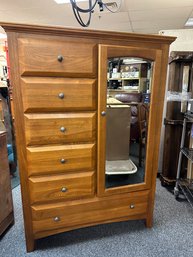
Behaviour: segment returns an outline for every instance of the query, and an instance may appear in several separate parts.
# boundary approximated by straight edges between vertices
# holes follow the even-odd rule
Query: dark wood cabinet
[[[180,150],[180,146],[184,113],[186,110],[186,105],[184,111],[182,102],[178,101],[167,101],[166,116],[164,120],[165,130],[164,142],[163,161],[162,172],[160,173],[162,185],[174,185],[175,183],[177,171],[178,161]],[[192,85],[193,71],[192,67],[193,63],[193,52],[187,52],[175,51],[170,54],[169,70],[168,85],[168,90],[174,93],[179,92],[177,93],[188,92],[192,92]],[[187,159],[183,155],[182,160],[182,168],[181,173],[182,177],[186,177],[187,171]],[[190,132],[190,123],[187,127],[185,138],[185,145],[189,148]]]
[[[12,224],[14,223],[13,206],[12,198],[11,185],[9,168],[8,159],[7,149],[6,132],[1,130],[0,131],[0,235]],[[0,130],[1,128],[1,123],[0,125]]]

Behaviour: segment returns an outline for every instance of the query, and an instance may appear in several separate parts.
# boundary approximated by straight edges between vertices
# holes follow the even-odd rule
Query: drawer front
[[[72,143],[81,142],[95,141],[96,129],[96,113],[67,113],[65,114],[24,114],[25,126],[26,144],[29,145],[54,144],[58,144],[70,142]]]
[[[41,75],[58,76],[68,76],[75,77],[73,76],[88,77],[95,77],[96,73],[96,50],[97,52],[96,44],[91,43],[73,42],[68,42],[59,38],[54,38],[50,39],[51,37],[47,39],[39,37],[37,38],[19,38],[18,41],[19,63],[21,75]]]
[[[86,172],[82,173],[70,174],[53,176],[33,177],[29,177],[29,185],[30,197],[31,203],[46,202],[61,200],[78,199],[87,196],[94,196],[94,172]]]
[[[70,110],[96,110],[96,81],[91,79],[74,79],[52,78],[30,78],[26,77],[21,79],[21,83],[23,100],[23,104],[24,112],[33,112],[38,111],[43,112],[47,111],[52,112]]]
[[[96,224],[105,221],[112,221],[119,218],[126,217],[132,219],[132,216],[135,220],[135,215],[140,215],[145,217],[147,211],[148,195],[148,191],[144,191],[142,192],[132,193],[131,192],[129,196],[124,194],[117,196],[105,198],[95,198],[88,200],[87,199],[83,200],[57,204],[47,205],[32,206],[32,210],[33,228],[35,235],[39,232],[44,232],[46,235],[46,231],[53,230],[62,229],[67,230],[66,228],[74,227],[80,225],[92,224]]]
[[[37,147],[27,147],[27,157],[28,175],[30,176],[32,175],[51,174],[62,172],[74,171],[81,170],[95,170],[95,163],[96,149],[95,144],[84,144],[80,145],[68,145]]]

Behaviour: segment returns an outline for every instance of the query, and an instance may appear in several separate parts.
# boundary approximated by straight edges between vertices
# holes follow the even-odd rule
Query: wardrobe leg
[[[35,250],[36,241],[33,239],[30,239],[26,240],[26,248],[27,252],[31,252]]]
[[[153,217],[151,214],[149,217],[148,215],[145,221],[145,224],[147,228],[152,228],[153,224]]]

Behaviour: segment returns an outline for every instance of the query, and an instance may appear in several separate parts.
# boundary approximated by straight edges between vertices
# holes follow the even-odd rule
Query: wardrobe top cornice
[[[115,40],[134,41],[138,41],[159,43],[165,43],[169,44],[174,41],[177,37],[164,36],[160,35],[142,34],[134,33],[122,32],[106,31],[100,30],[80,29],[67,27],[57,26],[49,26],[32,24],[12,23],[0,22],[0,26],[2,26],[6,32],[11,32],[30,33],[51,35],[70,36],[98,39],[100,38],[110,40]]]

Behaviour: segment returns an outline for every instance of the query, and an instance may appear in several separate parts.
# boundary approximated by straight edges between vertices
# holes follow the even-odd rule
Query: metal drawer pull
[[[133,205],[132,203],[130,206],[130,209],[134,209],[135,207],[134,203]]]
[[[101,114],[102,116],[106,116],[106,112],[104,111],[102,111]]]
[[[64,98],[64,93],[59,93],[58,96],[61,100],[62,99]]]
[[[62,158],[60,161],[62,164],[66,163],[66,160]]]
[[[64,58],[62,55],[58,55],[57,60],[60,62],[62,62]]]
[[[52,219],[56,222],[59,222],[60,221],[60,217],[55,217]]]
[[[67,188],[65,187],[64,187],[60,190],[64,193],[65,192],[67,192]]]
[[[65,132],[66,130],[66,128],[65,127],[61,127],[60,130],[61,132]]]

